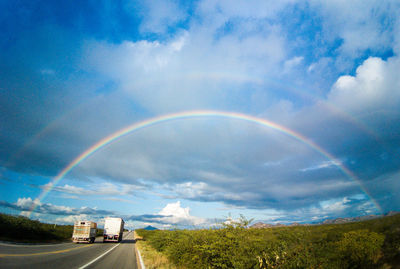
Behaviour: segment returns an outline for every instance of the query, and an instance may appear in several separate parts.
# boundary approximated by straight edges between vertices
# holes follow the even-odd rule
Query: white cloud
[[[25,197],[23,198],[18,198],[17,202],[16,203],[17,206],[24,209],[30,209],[35,206],[39,206],[42,205],[42,204],[39,199],[35,198],[37,199],[32,200],[30,197],[26,198]]]
[[[109,182],[105,182],[97,180],[95,184],[89,184],[84,187],[79,187],[67,184],[63,186],[53,186],[51,182],[47,184],[40,186],[43,190],[50,190],[65,193],[80,195],[96,195],[100,196],[109,195],[134,195],[138,191],[143,189],[143,187],[129,184],[117,184]],[[72,200],[73,196],[70,197]]]
[[[20,210],[24,211],[28,211],[32,212],[33,210],[41,213],[58,214],[73,214],[73,210],[74,211],[71,207],[54,205],[50,203],[41,203],[38,198],[33,200],[29,197],[27,198],[23,197],[25,198],[18,198],[17,202],[15,203],[15,207]]]
[[[180,196],[188,199],[202,196],[209,192],[209,185],[203,182],[186,182],[181,184],[175,184],[177,185],[171,187],[174,191],[176,193]]]
[[[49,203],[42,203],[37,199],[31,200],[33,199],[29,197],[27,198],[18,198],[17,203],[11,203],[3,201],[0,201],[0,205],[17,210],[22,211],[24,215],[29,215],[34,212],[34,213],[56,215],[78,215],[82,214],[89,215],[112,215],[115,213],[110,211],[87,207],[75,208],[67,206],[60,205],[56,205]]]
[[[381,1],[365,1],[361,0],[351,1],[344,1],[342,0],[334,1],[312,0],[311,5],[321,15],[323,22],[323,26],[324,39],[333,41],[336,38],[341,38],[343,41],[339,49],[342,53],[348,57],[359,57],[361,52],[368,49],[375,51],[387,49],[393,46],[393,38],[396,34],[395,26],[398,22],[398,18],[397,13],[400,7],[399,2],[395,0]]]
[[[26,217],[30,217],[31,213],[32,212],[26,211],[22,211],[21,210],[20,215]]]
[[[330,160],[328,161],[324,161],[321,163],[317,165],[305,168],[300,169],[300,171],[304,172],[316,170],[327,168],[337,167],[341,165],[342,165],[342,163],[336,160]]]
[[[331,213],[337,211],[342,211],[349,207],[348,203],[351,201],[346,197],[345,196],[342,200],[338,201],[333,200],[325,201],[321,202],[320,204],[324,214],[329,213]]]
[[[400,61],[398,57],[393,57],[385,61],[379,58],[371,57],[366,60],[357,68],[355,77],[347,75],[339,77],[333,86],[328,96],[328,101],[346,110],[361,113],[370,113],[379,110],[383,110],[391,108],[399,104],[400,91],[398,90],[400,86],[400,78],[397,71],[400,70]]]
[[[95,221],[94,218],[85,214],[80,214],[78,215],[72,215],[60,217],[55,218],[55,223],[66,224],[70,224],[75,222],[76,221],[80,220]]]
[[[296,56],[290,59],[285,61],[284,63],[283,72],[287,73],[291,71],[294,68],[301,64],[304,59],[304,57],[302,56]]]
[[[162,209],[158,213],[154,214],[134,215],[125,218],[129,221],[134,221],[142,223],[138,225],[150,225],[158,227],[165,227],[177,226],[184,227],[190,227],[208,224],[208,220],[198,217],[190,215],[190,207],[183,208],[180,201],[173,203],[169,203]]]
[[[301,208],[298,208],[294,210],[283,210],[272,215],[265,219],[266,222],[292,223],[294,221],[298,221],[302,222],[306,221],[321,222],[328,218],[349,217],[359,216],[371,214],[378,214],[380,213],[372,203],[363,195],[360,194],[349,197],[344,197],[320,201],[318,204]]]
[[[263,26],[262,31],[244,35],[234,31],[219,36],[217,29],[213,29],[201,23],[193,23],[189,29],[177,33],[168,40],[160,41],[148,41],[144,40],[135,42],[126,41],[119,45],[95,42],[87,42],[87,68],[98,72],[119,82],[122,89],[145,108],[155,113],[185,109],[192,109],[208,107],[213,104],[229,105],[229,101],[226,97],[234,91],[240,90],[248,91],[248,84],[257,85],[267,82],[264,77],[279,73],[276,67],[282,65],[286,57],[286,41],[280,33],[280,29],[262,22],[254,22],[250,20],[246,23],[254,23],[254,27]]]
[[[162,215],[166,217],[162,218],[163,222],[166,222],[172,224],[197,225],[205,224],[206,220],[205,219],[193,216],[190,215],[190,208],[188,207],[185,208],[181,207],[181,203],[182,202],[178,201],[175,203],[169,203],[157,214]]]

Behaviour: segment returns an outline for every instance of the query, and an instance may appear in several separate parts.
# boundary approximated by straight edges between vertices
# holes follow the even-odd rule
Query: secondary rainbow
[[[216,117],[236,119],[254,123],[263,126],[277,130],[307,145],[333,162],[346,176],[358,183],[361,189],[369,198],[377,209],[382,213],[382,209],[374,198],[369,193],[360,180],[344,165],[331,154],[312,141],[300,134],[286,127],[265,119],[241,113],[209,110],[194,110],[168,114],[141,121],[128,126],[102,139],[82,153],[69,164],[57,175],[53,179],[41,193],[37,199],[40,201],[45,198],[48,193],[56,186],[65,175],[87,158],[102,148],[131,133],[147,127],[171,121],[183,119],[207,117]],[[36,206],[33,206],[28,214],[30,214],[34,211]]]

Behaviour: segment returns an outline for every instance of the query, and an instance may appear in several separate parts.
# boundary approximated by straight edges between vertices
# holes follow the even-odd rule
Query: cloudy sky
[[[400,3],[395,0],[234,1],[201,0],[195,1],[139,1],[133,0],[105,1],[0,1],[0,212],[19,214],[44,221],[69,224],[78,218],[101,222],[105,216],[122,216],[131,228],[151,225],[162,228],[179,227],[203,227],[239,214],[267,223],[318,222],[330,218],[379,214],[400,208]],[[89,155],[58,180],[54,179],[79,156],[101,140],[129,126],[162,116],[168,118],[122,136]],[[175,112],[187,115],[206,110],[221,116],[171,117]],[[242,117],[226,117],[230,112]]]

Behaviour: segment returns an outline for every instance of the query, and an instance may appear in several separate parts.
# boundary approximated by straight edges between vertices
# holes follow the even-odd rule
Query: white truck
[[[74,224],[74,228],[72,237],[73,241],[73,242],[77,243],[81,242],[92,243],[96,240],[95,239],[97,232],[97,225],[95,222],[89,221],[76,221]]]
[[[124,220],[121,218],[106,217],[104,227],[103,242],[120,242],[122,239],[124,227]]]

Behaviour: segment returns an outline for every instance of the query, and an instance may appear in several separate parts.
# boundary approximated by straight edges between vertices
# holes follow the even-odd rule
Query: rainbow
[[[382,210],[378,203],[369,193],[360,180],[350,170],[331,154],[312,141],[300,134],[286,127],[265,119],[240,113],[209,110],[196,110],[194,111],[188,111],[173,113],[155,117],[132,124],[102,139],[83,152],[56,175],[43,191],[40,194],[37,198],[40,201],[45,198],[48,193],[56,186],[65,175],[87,158],[106,146],[121,138],[141,129],[155,125],[175,120],[208,117],[213,117],[228,118],[246,121],[279,131],[307,145],[331,161],[349,178],[358,183],[361,189],[369,198],[380,212],[382,212]],[[34,205],[29,212],[29,215],[35,210],[36,206]]]
[[[351,124],[371,137],[375,139],[375,141],[384,147],[387,147],[382,141],[376,132],[370,128],[364,123],[356,118],[351,114],[321,98],[315,96],[309,93],[307,89],[301,88],[292,83],[286,81],[274,80],[269,79],[268,81],[278,88],[292,93],[302,98],[305,98],[311,101],[316,105],[324,108],[338,116],[343,120]],[[29,141],[23,145],[20,149],[11,155],[4,166],[6,167],[21,156],[27,150],[39,140],[43,138],[47,133],[57,126],[62,124],[62,120],[72,116],[76,116],[88,103],[82,103],[66,113],[51,122],[39,132],[29,139]],[[228,79],[232,81],[245,82],[249,82],[260,85],[264,82],[256,77],[244,76],[238,73],[233,75],[228,73],[215,73],[211,76],[206,73],[203,74],[198,72],[189,75],[189,78],[194,79]],[[94,99],[89,101],[93,104]]]

